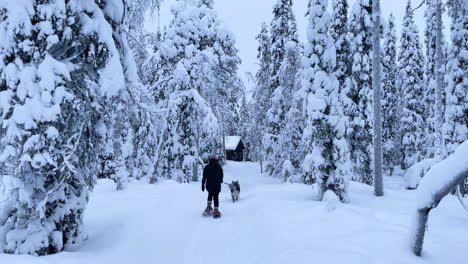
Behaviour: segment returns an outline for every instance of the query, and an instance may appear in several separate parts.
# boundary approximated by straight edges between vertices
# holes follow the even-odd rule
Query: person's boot
[[[208,202],[207,207],[203,213],[204,216],[209,216],[213,214],[213,208],[211,206],[211,202]]]
[[[218,218],[221,217],[221,214],[217,207],[215,207],[213,212],[213,216],[214,218]]]

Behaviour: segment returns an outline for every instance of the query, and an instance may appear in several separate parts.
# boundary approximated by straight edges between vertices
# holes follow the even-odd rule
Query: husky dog
[[[232,201],[235,202],[239,200],[240,190],[240,185],[238,181],[232,181],[232,183],[228,184],[226,183],[229,187],[231,191],[231,193]]]

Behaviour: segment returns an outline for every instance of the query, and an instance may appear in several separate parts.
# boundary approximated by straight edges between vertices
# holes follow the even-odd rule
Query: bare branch
[[[425,5],[425,0],[422,0],[420,4],[411,11],[413,14],[414,12],[415,11],[420,8],[421,8],[424,3]]]

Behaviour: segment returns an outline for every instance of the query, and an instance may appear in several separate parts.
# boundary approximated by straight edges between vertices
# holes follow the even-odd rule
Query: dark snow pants
[[[210,193],[212,192],[208,193],[208,200],[210,203],[213,199],[214,201],[214,207],[219,207],[219,192],[215,193]]]

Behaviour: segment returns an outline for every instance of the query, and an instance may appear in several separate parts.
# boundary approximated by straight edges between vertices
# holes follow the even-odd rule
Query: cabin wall
[[[227,160],[239,161],[243,161],[243,149],[239,149],[239,148],[235,150],[230,150],[226,151],[227,156]]]
[[[243,161],[244,155],[244,148],[245,148],[242,142],[243,141],[241,141],[235,150],[226,150],[226,155],[227,160],[238,161]]]

